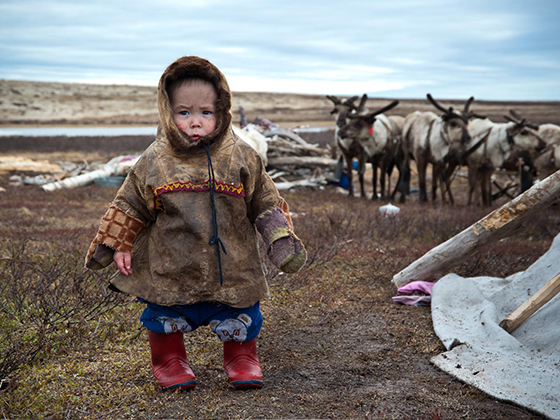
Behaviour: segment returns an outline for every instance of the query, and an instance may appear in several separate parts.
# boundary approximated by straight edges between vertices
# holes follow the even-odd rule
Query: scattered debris
[[[23,172],[52,173],[60,172],[62,169],[60,165],[48,162],[43,160],[37,161],[21,156],[0,156],[0,172],[20,171]]]
[[[414,281],[398,289],[397,295],[392,298],[395,303],[416,306],[426,306],[430,305],[432,297],[432,289],[435,283],[434,282],[420,281]]]
[[[398,213],[400,212],[400,208],[391,204],[391,203],[386,204],[388,205],[384,205],[379,208],[380,213],[386,216],[399,214]]]
[[[259,131],[266,139],[268,147],[267,156],[267,171],[274,180],[278,189],[283,190],[300,187],[323,188],[328,182],[336,168],[338,162],[330,157],[330,151],[315,144],[308,143],[294,131],[285,129],[267,120],[257,118],[247,126]]]
[[[96,179],[105,177],[120,176],[125,175],[136,162],[140,156],[119,156],[112,159],[101,168],[93,171],[84,173],[53,182],[44,184],[42,187],[45,191],[52,191],[65,188],[74,188],[80,186],[88,185]]]
[[[281,127],[265,119],[257,118],[252,122],[241,127],[233,126],[234,133],[250,145],[262,156],[268,172],[280,190],[302,187],[321,188],[328,182],[336,168],[337,161],[330,158],[330,152],[316,144],[308,143],[295,132]],[[85,161],[78,164],[63,162],[52,163],[44,161],[34,161],[25,157],[9,156],[0,158],[0,171],[16,171],[10,178],[10,186],[37,185],[48,191],[87,185],[97,180],[96,185],[105,185],[113,183],[125,176],[140,156],[118,156],[105,163],[97,162],[91,164]],[[29,176],[28,172],[40,174]]]

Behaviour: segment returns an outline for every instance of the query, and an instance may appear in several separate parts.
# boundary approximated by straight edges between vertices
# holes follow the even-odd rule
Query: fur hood
[[[178,59],[165,70],[159,81],[157,98],[160,121],[157,138],[166,137],[176,151],[184,153],[204,143],[209,144],[222,140],[230,128],[232,119],[231,108],[231,92],[226,79],[219,69],[207,60],[196,56],[186,56]],[[217,92],[216,115],[216,128],[213,133],[200,139],[193,143],[189,137],[178,128],[173,119],[173,114],[167,89],[173,82],[184,78],[197,78],[205,80],[213,84]]]

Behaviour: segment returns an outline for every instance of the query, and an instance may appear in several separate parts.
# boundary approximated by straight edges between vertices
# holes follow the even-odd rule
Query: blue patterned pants
[[[208,325],[215,334],[223,341],[250,341],[257,337],[261,329],[263,321],[259,302],[249,308],[234,308],[227,305],[214,302],[205,302],[189,305],[163,306],[151,303],[139,298],[138,300],[147,304],[140,318],[141,323],[150,331],[158,333],[187,332],[193,331],[199,327]]]

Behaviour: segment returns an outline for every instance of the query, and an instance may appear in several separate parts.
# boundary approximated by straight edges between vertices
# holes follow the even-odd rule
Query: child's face
[[[192,141],[196,141],[202,137],[209,135],[216,129],[216,121],[215,110],[217,98],[216,90],[212,84],[203,80],[192,80],[181,84],[170,91],[170,100],[173,113],[173,118],[178,128],[187,135],[191,137]]]

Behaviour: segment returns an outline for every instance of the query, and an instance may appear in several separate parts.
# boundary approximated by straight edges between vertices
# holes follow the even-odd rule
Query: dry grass
[[[411,199],[396,217],[383,217],[377,209],[382,203],[347,197],[333,187],[322,191],[298,191],[284,194],[294,213],[294,226],[309,250],[309,264],[296,275],[281,275],[267,264],[271,295],[262,305],[265,322],[259,341],[259,352],[265,376],[265,386],[261,391],[239,392],[230,389],[221,366],[221,343],[205,328],[186,336],[189,359],[200,384],[192,393],[159,393],[152,378],[147,338],[137,319],[143,307],[131,297],[120,296],[104,307],[117,306],[87,318],[88,308],[103,304],[103,281],[111,275],[113,268],[101,273],[103,278],[87,277],[78,266],[115,189],[90,186],[77,189],[47,193],[35,187],[8,187],[0,204],[0,271],[17,276],[27,273],[7,265],[8,258],[40,265],[45,278],[55,276],[54,267],[66,267],[66,277],[59,275],[50,287],[76,297],[68,286],[78,279],[82,290],[89,290],[88,307],[76,308],[79,298],[60,302],[60,311],[71,315],[52,330],[43,332],[45,342],[34,358],[23,359],[20,368],[8,374],[11,386],[0,392],[0,416],[7,418],[328,418],[432,419],[493,418],[527,419],[539,417],[525,410],[495,400],[441,372],[429,363],[429,358],[445,349],[433,332],[429,308],[397,306],[390,299],[395,293],[392,276],[436,245],[483,217],[489,210],[476,207],[437,205],[420,206]],[[462,276],[491,275],[504,277],[528,266],[547,250],[560,225],[557,208],[539,213],[522,231],[478,253],[454,270]],[[22,331],[29,337],[40,337],[36,326],[5,315],[5,311],[0,314],[3,324],[10,323],[15,334]],[[21,301],[40,301],[30,292]],[[2,294],[2,306],[10,302],[10,295]],[[0,341],[0,350],[6,350],[6,341]],[[3,176],[0,185],[8,184]]]

